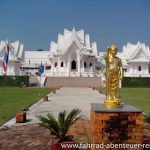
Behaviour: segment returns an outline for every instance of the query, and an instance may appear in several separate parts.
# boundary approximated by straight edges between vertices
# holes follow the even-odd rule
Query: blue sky
[[[139,41],[146,43],[146,45],[150,46],[150,0],[0,0],[0,40],[9,39],[7,40],[12,41],[20,40],[25,46],[25,50],[36,50],[40,48],[47,50],[49,49],[50,41],[57,41],[57,33],[63,33],[64,28],[72,29],[74,26],[77,30],[84,29],[86,33],[89,33],[92,41],[96,41],[98,45],[98,49],[101,51],[105,51],[108,45],[112,43],[116,43],[121,51],[123,45],[129,42],[135,43]]]

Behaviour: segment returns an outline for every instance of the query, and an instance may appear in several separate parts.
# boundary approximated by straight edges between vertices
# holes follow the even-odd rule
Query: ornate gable
[[[128,44],[125,46],[123,46],[123,53],[125,57],[126,60],[143,59],[141,60],[145,59],[148,59],[150,55],[150,51],[148,46],[144,46],[146,45],[143,43],[138,42],[137,44],[126,43]]]
[[[58,36],[58,41],[57,43],[53,42],[51,42],[50,49],[51,56],[54,54],[52,53],[57,53],[62,55],[66,53],[71,50],[71,46],[73,51],[74,49],[75,51],[74,45],[78,47],[76,48],[81,50],[79,51],[83,51],[88,54],[89,53],[94,55],[97,56],[97,47],[96,42],[90,43],[90,39],[89,34],[84,35],[84,31],[83,29],[78,31],[75,30],[75,28],[73,28],[72,31],[70,31],[66,29],[64,29],[64,35],[63,35],[59,33]]]
[[[146,57],[148,56],[142,47],[138,47],[138,48],[135,52],[131,57],[131,59],[143,59],[141,60],[145,59],[149,59]]]

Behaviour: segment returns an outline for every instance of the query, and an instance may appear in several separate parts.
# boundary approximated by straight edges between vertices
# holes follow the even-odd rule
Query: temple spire
[[[76,32],[75,27],[73,27],[72,32]]]

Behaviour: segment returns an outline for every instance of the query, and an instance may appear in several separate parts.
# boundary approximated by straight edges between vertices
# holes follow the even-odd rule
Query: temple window
[[[138,69],[138,71],[141,71],[141,66],[139,66]]]
[[[92,63],[90,61],[89,67],[92,67]]]
[[[61,65],[61,67],[64,67],[64,64],[62,60]]]
[[[56,61],[54,67],[57,67],[57,63]]]
[[[86,62],[84,62],[84,68],[86,68]]]
[[[123,72],[127,72],[127,69],[123,69]]]

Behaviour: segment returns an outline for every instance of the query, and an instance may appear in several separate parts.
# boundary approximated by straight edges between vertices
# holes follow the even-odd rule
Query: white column
[[[52,62],[51,65],[52,76],[54,76],[54,62]]]
[[[80,56],[79,49],[77,53],[77,58],[78,70],[78,75],[80,78],[80,68],[81,70],[80,66],[81,68],[80,61]]]
[[[59,70],[60,68],[60,58],[58,56],[57,63],[57,76],[61,75],[60,74]]]
[[[80,76],[82,76],[84,72],[84,60],[80,58],[82,60],[80,61],[81,65]]]
[[[149,64],[146,64],[146,68],[145,66],[146,70],[146,73],[148,76],[149,72]]]
[[[130,74],[133,74],[133,67],[134,66],[130,65]]]
[[[68,76],[70,76],[70,66],[71,62],[70,64],[71,60],[69,58],[67,64]]]
[[[81,68],[82,68],[81,72],[84,72],[84,62],[82,58],[81,63]]]
[[[9,70],[10,74],[13,74],[15,71],[15,63],[10,63],[9,66],[10,67]]]

